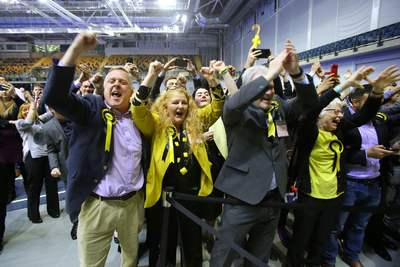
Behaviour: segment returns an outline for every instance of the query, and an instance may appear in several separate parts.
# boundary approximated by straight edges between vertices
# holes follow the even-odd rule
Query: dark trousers
[[[28,218],[33,221],[39,220],[40,216],[39,209],[40,199],[40,195],[43,184],[43,177],[45,180],[46,194],[47,206],[47,210],[48,214],[52,216],[56,215],[60,213],[59,206],[58,192],[57,181],[50,173],[50,169],[48,161],[48,157],[32,158],[30,152],[29,152],[26,158],[25,163],[25,167],[27,174],[27,178],[25,181],[25,187],[28,199]]]
[[[7,204],[8,192],[8,178],[5,174],[5,168],[0,159],[0,242],[2,242],[4,236],[5,228],[6,208]]]
[[[201,227],[184,215],[177,211],[174,207],[170,207],[169,211],[167,251],[167,261],[176,266],[176,252],[178,241],[179,228],[180,228],[182,259],[188,267],[202,267],[202,241]],[[161,232],[163,217],[163,210],[160,200],[156,205],[146,210],[147,232],[147,241],[149,248],[149,266],[152,267],[156,266],[159,254],[158,248],[160,244],[162,231]],[[199,215],[199,209],[201,206],[199,202],[191,201],[179,201],[182,205],[196,215]]]
[[[5,177],[6,176],[8,180],[8,194],[12,194],[12,195],[16,193],[15,186],[15,163],[7,163],[9,164],[4,164]],[[25,182],[26,177],[25,164],[22,162],[17,163],[19,164],[21,172],[21,174]]]
[[[247,235],[249,234],[249,237],[243,248],[263,262],[268,263],[273,242],[280,214],[280,209],[273,207],[247,206],[225,204],[220,228],[219,232],[237,244],[242,246]],[[228,245],[217,238],[212,251],[210,262],[210,267],[230,267],[238,253]],[[265,202],[281,202],[281,197],[277,189],[270,197],[264,199]],[[255,265],[245,258],[243,266],[248,267],[255,267]],[[226,199],[236,199],[228,195]]]
[[[304,262],[303,256],[308,244],[309,248],[308,256],[306,260],[306,266],[320,266],[323,254],[331,233],[333,225],[340,211],[333,211],[330,209],[318,210],[308,209],[294,210],[295,218],[293,228],[293,236],[286,256],[287,266],[294,267],[299,266],[303,266]],[[325,205],[340,205],[340,197],[332,199],[317,199],[300,192],[299,193],[298,203],[305,203]]]
[[[70,220],[70,222],[74,224],[74,223],[78,222],[79,215],[81,208],[79,207],[78,209],[74,211],[69,214]],[[64,181],[63,182],[65,187],[65,191],[67,191],[67,181],[62,180]]]
[[[278,224],[278,228],[284,228],[286,226],[286,222],[288,214],[290,210],[291,209],[281,209],[280,214],[280,216]]]

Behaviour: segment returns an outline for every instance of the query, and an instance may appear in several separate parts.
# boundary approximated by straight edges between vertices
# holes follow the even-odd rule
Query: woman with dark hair
[[[208,156],[209,160],[212,164],[211,171],[213,182],[215,182],[224,163],[227,156],[227,142],[225,129],[221,117],[210,128],[205,131],[203,135],[205,140],[207,141],[208,151]],[[211,227],[215,227],[215,222],[217,218],[222,212],[222,204],[203,203],[202,216],[205,220]],[[212,100],[210,96],[211,94],[209,88],[198,87],[192,92],[192,97],[197,107],[201,109],[209,105]],[[232,94],[237,91],[237,87],[229,70],[229,66],[225,66],[224,62],[220,61],[214,64],[215,68],[219,70],[228,88],[229,93]],[[212,234],[207,231],[206,234],[206,239],[207,251],[211,254],[214,242],[214,238]],[[212,197],[223,197],[223,193],[220,191],[214,188],[213,192],[209,195]]]
[[[149,266],[155,266],[158,256],[158,249],[161,233],[161,224],[162,212],[161,199],[162,189],[167,186],[173,186],[176,192],[201,196],[208,196],[213,191],[213,182],[211,172],[211,165],[207,156],[206,143],[203,136],[204,130],[209,128],[219,117],[224,98],[222,89],[216,78],[214,69],[208,68],[202,68],[201,73],[209,81],[211,88],[212,104],[202,109],[198,109],[188,92],[183,88],[178,87],[172,88],[159,96],[152,106],[151,112],[147,107],[151,84],[164,67],[160,62],[152,62],[149,68],[149,72],[135,96],[132,102],[131,108],[135,124],[151,143],[152,152],[149,171],[147,176],[145,208],[150,208],[147,219],[148,227],[147,233],[152,235],[150,247]],[[202,266],[202,254],[201,227],[171,207],[169,218],[167,260],[174,266],[176,262],[176,252],[178,232],[181,232],[181,247],[184,255],[183,259],[187,266]],[[182,205],[198,216],[200,215],[201,203],[192,201],[179,201]]]
[[[295,165],[296,180],[299,184],[298,203],[305,203],[323,205],[340,205],[340,196],[346,188],[346,173],[344,141],[344,134],[350,130],[366,123],[374,117],[380,108],[382,92],[386,84],[396,79],[397,75],[387,69],[374,80],[369,82],[374,87],[371,94],[360,111],[350,116],[343,117],[342,107],[344,103],[339,98],[344,99],[350,92],[350,86],[362,88],[360,82],[373,72],[374,68],[364,66],[359,69],[347,80],[320,96],[320,100],[317,106],[303,115],[298,127],[298,137],[294,157],[297,158]],[[333,211],[329,209],[299,209],[294,212],[295,218],[293,229],[293,237],[289,246],[286,258],[288,267],[304,266],[303,257],[307,245],[310,245],[306,262],[306,266],[320,266],[325,247],[327,246],[332,228],[339,211]]]
[[[39,210],[40,199],[40,195],[43,184],[43,178],[45,178],[46,190],[47,210],[49,215],[54,218],[58,218],[60,214],[58,194],[57,180],[52,178],[48,160],[47,144],[41,145],[34,143],[34,137],[44,133],[40,125],[50,120],[54,115],[50,112],[49,112],[39,116],[35,107],[35,101],[29,92],[25,92],[25,98],[31,102],[22,104],[19,110],[18,119],[15,124],[17,129],[23,140],[23,158],[27,175],[24,183],[28,201],[27,210],[29,219],[34,223],[42,223]]]
[[[22,141],[14,125],[16,119],[17,119],[19,108],[25,102],[21,99],[17,95],[12,84],[8,83],[4,77],[0,76],[0,84],[1,88],[0,93],[0,137],[4,140],[5,144],[4,148],[0,148],[0,159],[3,163],[5,172],[3,175],[4,179],[8,179],[8,195],[7,204],[11,203],[16,198],[15,185],[15,163],[19,163],[20,165],[22,175],[25,179],[25,172],[24,165],[22,162]]]

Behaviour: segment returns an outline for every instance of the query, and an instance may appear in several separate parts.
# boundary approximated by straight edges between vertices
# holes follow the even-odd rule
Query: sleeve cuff
[[[307,75],[305,74],[304,73],[305,79],[301,81],[292,81],[298,84],[304,84],[302,85],[310,84],[310,82]]]
[[[60,59],[57,64],[57,66],[62,67],[74,67],[74,65],[65,65],[63,64],[61,59]]]
[[[383,93],[384,97],[385,100],[393,96],[393,95],[390,90],[389,88],[388,90],[384,91],[384,95]]]
[[[76,88],[80,88],[82,84],[77,80],[73,82],[75,83],[74,84]],[[61,62],[61,61],[62,60],[58,61]]]

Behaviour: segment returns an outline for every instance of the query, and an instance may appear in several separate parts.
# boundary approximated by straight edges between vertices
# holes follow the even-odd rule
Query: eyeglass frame
[[[334,111],[335,115],[339,115],[340,112],[343,116],[344,114],[344,112],[342,110],[338,109],[325,109],[325,111]]]

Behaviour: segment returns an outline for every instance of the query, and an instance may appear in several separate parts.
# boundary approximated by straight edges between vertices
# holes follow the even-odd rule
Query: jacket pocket
[[[242,172],[248,173],[249,169],[249,164],[244,162],[238,161],[234,159],[230,159],[228,158],[226,162],[226,165],[231,168],[235,169]]]

